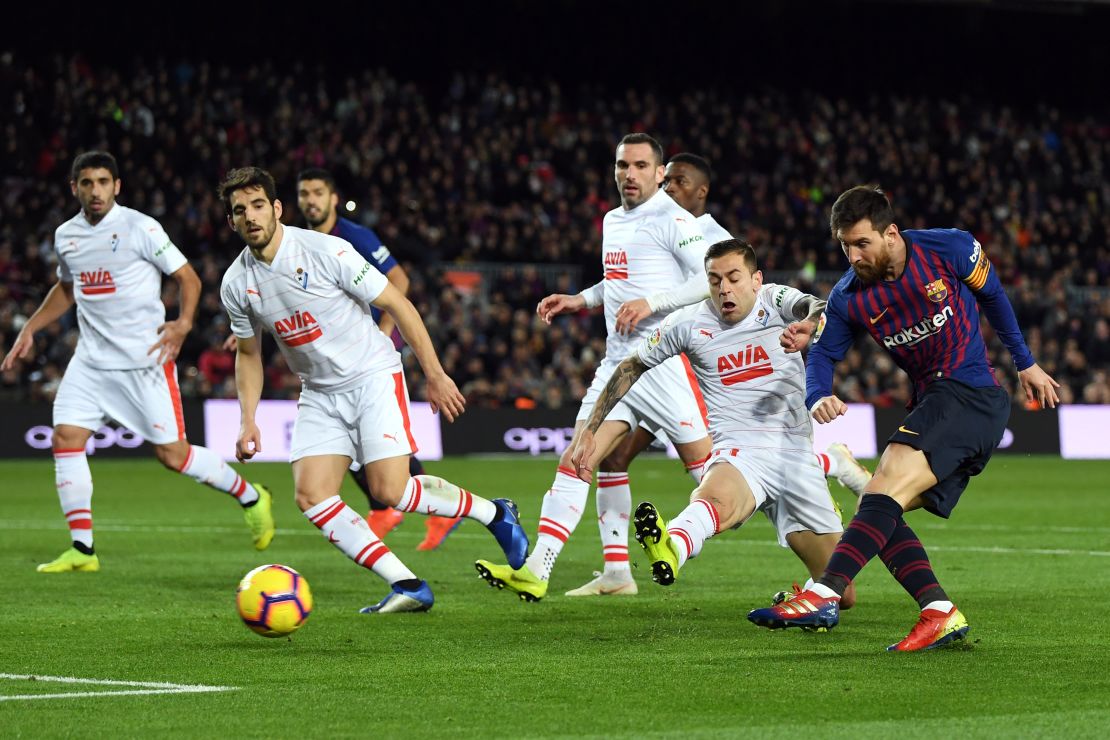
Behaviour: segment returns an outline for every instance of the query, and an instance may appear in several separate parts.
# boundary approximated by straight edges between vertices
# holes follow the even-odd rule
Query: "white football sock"
[[[589,483],[581,480],[571,468],[560,466],[558,470],[552,487],[543,498],[537,540],[525,564],[534,575],[542,580],[548,580],[555,561],[569,537],[580,521],[589,491]]]
[[[70,530],[72,540],[91,548],[93,543],[91,501],[93,490],[91,474],[84,448],[54,450],[56,487],[60,504]]]
[[[258,492],[249,484],[217,454],[202,446],[190,445],[186,460],[179,472],[192,478],[200,483],[233,496],[243,507],[258,501]]]
[[[498,508],[491,502],[439,477],[427,475],[419,475],[410,478],[396,510],[419,513],[451,518],[464,517],[476,520],[485,525],[492,522]]]
[[[336,495],[306,510],[303,515],[334,545],[357,564],[374,572],[389,584],[416,577],[389,549],[383,542],[374,535],[363,518]]]
[[[699,554],[705,541],[719,532],[719,517],[713,505],[704,499],[696,499],[668,524],[668,532],[677,549],[679,558],[679,568],[683,566],[688,559],[695,557]]]
[[[603,549],[604,573],[630,573],[628,546],[628,532],[631,507],[631,497],[628,472],[597,472],[596,504],[598,513],[599,530]]]
[[[833,456],[823,453],[815,453],[819,466],[823,469],[825,477],[837,477],[839,470],[838,465],[836,460]]]
[[[922,612],[927,609],[937,610],[946,613],[953,609],[954,605],[951,601],[943,600],[937,600],[929,603],[922,608]]]
[[[699,485],[705,473],[705,466],[711,458],[712,454],[706,456],[702,459],[685,465],[687,471]]]

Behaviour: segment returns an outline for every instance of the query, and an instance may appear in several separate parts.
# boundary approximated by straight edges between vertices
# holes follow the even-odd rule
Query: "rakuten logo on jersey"
[[[622,251],[617,252],[606,252],[603,259],[605,273],[604,278],[610,280],[628,280],[628,261],[626,252]]]
[[[883,346],[888,349],[913,346],[940,332],[949,319],[953,317],[954,312],[951,306],[946,306],[942,311],[925,318],[913,326],[905,328],[894,334],[883,338]]]
[[[322,335],[322,331],[316,319],[307,311],[298,311],[292,316],[286,319],[275,321],[274,327],[278,337],[288,346],[292,347],[302,345],[316,340]]]
[[[81,285],[81,293],[87,295],[94,295],[114,293],[116,289],[113,279],[109,271],[105,269],[98,269],[94,271],[82,271],[78,274]]]
[[[749,344],[742,350],[736,353],[721,355],[718,359],[718,370],[721,381],[725,386],[729,386],[772,374],[774,371],[767,352],[761,345],[753,345]]]

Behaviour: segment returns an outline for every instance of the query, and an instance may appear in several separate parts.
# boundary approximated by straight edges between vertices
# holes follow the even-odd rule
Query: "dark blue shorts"
[[[943,518],[948,518],[972,476],[979,474],[983,470],[1003,436],[1010,413],[1010,397],[1005,390],[996,386],[975,388],[950,378],[931,383],[897,431],[887,441],[906,444],[924,453],[938,483],[923,493],[925,509]]]

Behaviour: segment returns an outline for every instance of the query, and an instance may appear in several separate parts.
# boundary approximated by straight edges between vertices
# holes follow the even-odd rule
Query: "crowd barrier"
[[[423,459],[436,460],[446,455],[518,454],[522,455],[561,454],[572,439],[576,407],[557,410],[472,409],[453,423],[443,422],[425,402],[410,403],[410,427]],[[1052,410],[1029,411],[1015,406],[998,454],[1057,454],[1068,459],[1110,459],[1110,405],[1074,405]],[[906,416],[902,409],[878,409],[866,404],[850,404],[848,413],[829,425],[814,425],[815,447],[822,449],[837,441],[846,443],[859,457],[875,457]],[[0,406],[0,458],[49,457],[51,442],[51,410],[49,405],[3,402]],[[234,447],[239,428],[239,405],[234,399],[184,402],[184,418],[191,442],[205,445],[228,459],[234,458]],[[257,460],[287,461],[296,407],[295,401],[261,401],[257,416],[263,439],[263,449]],[[89,442],[88,453],[105,457],[136,457],[150,455],[144,440],[132,431],[109,423],[99,429]]]

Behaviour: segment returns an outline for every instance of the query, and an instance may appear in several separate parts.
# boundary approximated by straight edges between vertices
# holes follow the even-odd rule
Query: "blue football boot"
[[[410,590],[402,588],[397,584],[393,584],[391,592],[377,604],[360,609],[360,613],[366,614],[375,613],[422,612],[430,610],[434,603],[434,596],[429,586],[425,581],[421,580],[418,588]]]
[[[784,600],[769,607],[753,610],[748,615],[748,619],[756,625],[774,629],[780,629],[795,626],[805,628],[821,628],[830,629],[838,625],[839,619],[839,597],[825,598],[809,590],[801,590],[787,596]]]
[[[499,510],[501,516],[486,526],[497,540],[503,551],[511,568],[518,571],[524,564],[529,550],[529,538],[520,523],[517,505],[511,499],[499,498],[491,501]]]

